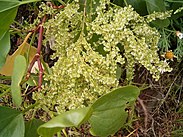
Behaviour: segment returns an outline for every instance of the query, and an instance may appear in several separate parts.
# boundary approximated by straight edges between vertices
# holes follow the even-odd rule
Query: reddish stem
[[[39,36],[38,41],[37,54],[41,55],[40,54],[42,45],[43,33],[43,29],[44,31],[42,23],[39,28]]]
[[[33,59],[32,60],[28,68],[27,73],[26,79],[28,80],[30,76],[31,72],[32,69],[36,61],[37,61],[38,64],[39,74],[38,87],[36,89],[38,88],[39,91],[41,88],[42,83],[43,79],[43,70],[44,72],[41,62],[41,56],[40,58],[42,44],[43,36],[43,30],[44,32],[43,24],[46,20],[46,15],[45,15],[39,25],[33,30],[32,31],[32,32],[36,32],[39,28],[39,32],[38,43],[37,52]],[[63,5],[59,6],[56,6],[50,2],[48,2],[48,6],[49,4],[52,8],[57,9],[64,8],[64,6]]]
[[[41,89],[42,82],[43,76],[43,71],[44,71],[41,63],[41,59],[40,56],[42,44],[43,34],[44,29],[43,26],[44,21],[45,23],[46,17],[47,16],[44,16],[41,22],[38,27],[37,27],[35,31],[38,29],[39,29],[39,33],[38,42],[37,52],[33,59],[32,60],[27,71],[27,74],[26,79],[28,80],[30,76],[32,68],[34,65],[37,60],[39,72],[38,89],[38,90]]]
[[[51,6],[53,9],[61,9],[65,7],[64,5],[57,6],[50,2],[47,2],[47,5]]]
[[[42,82],[43,76],[43,71],[44,71],[42,66],[40,58],[38,58],[37,61],[38,62],[39,74],[38,86],[38,90],[41,89]]]
[[[28,80],[29,79],[32,68],[39,57],[41,55],[37,54],[36,54],[32,60],[28,68],[27,73],[26,79]]]

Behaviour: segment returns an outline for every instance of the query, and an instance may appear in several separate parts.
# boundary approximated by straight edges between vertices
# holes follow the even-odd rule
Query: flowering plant
[[[48,107],[47,108],[51,111],[61,112],[67,110],[83,107],[92,103],[99,97],[111,91],[111,89],[119,87],[119,83],[116,74],[118,64],[126,67],[126,79],[130,82],[133,78],[135,64],[142,64],[152,75],[157,81],[162,73],[171,71],[171,69],[166,61],[160,60],[157,52],[158,50],[157,45],[160,35],[155,28],[150,27],[148,23],[158,18],[163,19],[170,16],[171,12],[159,13],[154,13],[144,17],[140,16],[130,5],[125,7],[120,7],[111,3],[107,0],[101,0],[100,2],[92,1],[90,6],[87,6],[86,1],[82,7],[76,0],[67,4],[63,10],[58,11],[44,4],[41,6],[43,10],[40,15],[40,16],[46,12],[53,15],[44,25],[46,29],[45,40],[45,44],[49,41],[51,48],[56,51],[51,58],[58,58],[58,60],[51,69],[52,73],[45,75],[45,80],[48,81],[43,87],[43,91],[41,92],[34,93],[34,100],[42,100],[41,104]],[[91,5],[95,5],[92,8]]]

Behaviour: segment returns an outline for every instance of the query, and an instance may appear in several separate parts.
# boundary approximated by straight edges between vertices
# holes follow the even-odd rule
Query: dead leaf
[[[24,41],[12,55],[7,57],[6,61],[4,65],[0,70],[0,74],[8,76],[11,76],[13,71],[13,66],[15,58],[18,55],[23,55],[23,56],[27,54],[28,52],[28,50],[30,50],[29,53],[29,63],[30,63],[35,55],[37,50],[36,48],[31,46],[26,42],[29,37],[31,34],[30,32],[25,39]]]

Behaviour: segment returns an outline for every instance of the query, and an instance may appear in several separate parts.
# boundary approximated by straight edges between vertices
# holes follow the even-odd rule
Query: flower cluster
[[[178,8],[176,11],[175,10],[173,14],[175,14],[180,13],[183,9],[183,7]]]
[[[157,44],[160,36],[158,32],[147,24],[146,20],[133,10],[132,6],[124,7],[124,8],[112,5],[111,7],[109,0],[101,0],[99,5],[96,9],[96,14],[92,13],[92,20],[90,19],[90,15],[86,13],[86,9],[82,10],[80,6],[77,2],[73,2],[67,5],[63,10],[57,11],[52,19],[43,25],[46,29],[45,40],[49,42],[52,49],[56,51],[52,57],[53,58],[58,58],[58,60],[51,69],[52,73],[45,75],[45,80],[48,81],[43,87],[43,91],[34,93],[34,100],[41,100],[40,105],[42,105],[44,110],[55,111],[59,113],[63,111],[86,106],[94,102],[99,97],[109,92],[112,88],[116,88],[118,85],[118,81],[116,77],[117,64],[126,65],[127,80],[132,80],[134,72],[134,66],[136,63],[141,64],[149,71],[155,79],[158,79],[161,73],[171,70],[166,62],[160,60],[157,53]]]
[[[155,11],[151,14],[146,16],[146,20],[148,23],[153,21],[157,19],[161,19],[161,20],[165,19],[169,17],[171,17],[173,10],[169,10],[171,11],[159,12],[155,12]]]

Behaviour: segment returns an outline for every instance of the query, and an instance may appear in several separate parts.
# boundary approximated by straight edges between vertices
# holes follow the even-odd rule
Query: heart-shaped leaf
[[[18,108],[21,104],[22,103],[21,92],[20,82],[21,82],[25,72],[26,68],[26,60],[24,56],[20,55],[18,55],[15,59],[14,63],[14,67],[13,72],[11,84],[11,92],[13,101]]]
[[[77,127],[83,123],[87,121],[91,114],[91,110],[90,107],[85,107],[87,108],[78,109],[69,111],[59,115],[60,116],[55,117],[48,122],[42,125],[38,128],[38,132],[40,136],[41,135],[45,137],[51,137],[56,133],[62,129],[68,127],[73,127],[73,126]]]
[[[146,6],[146,4],[145,0],[127,0],[127,2],[130,6],[131,4],[135,10],[136,11],[141,15],[144,16],[142,15],[147,15],[148,14]]]
[[[38,119],[34,119],[32,120],[31,120],[25,123],[25,137],[39,137],[39,135],[37,133],[37,128],[44,123],[44,122]]]
[[[21,112],[14,109],[13,109],[6,107],[2,107],[1,105],[0,110],[0,137],[24,137],[25,128],[24,123],[23,114]]]
[[[116,132],[125,124],[128,114],[125,110],[127,108],[131,107],[135,102],[140,93],[140,89],[134,86],[127,86],[125,87],[119,88],[105,95],[100,98],[92,105],[93,111],[91,118],[90,117],[89,121],[91,124],[91,130],[92,135],[101,136],[108,136],[115,133]]]
[[[115,133],[116,132],[122,127],[123,127],[126,122],[126,121],[128,114],[125,110],[124,108],[115,108],[113,109],[105,110],[105,112],[94,112],[92,115],[92,116],[89,121],[91,125],[91,129],[90,130],[91,134],[95,136],[106,137],[110,135]]]
[[[134,86],[127,86],[115,90],[103,96],[97,100],[94,104],[89,107],[73,110],[63,113],[44,124],[39,127],[38,130],[39,135],[41,135],[45,137],[50,137],[62,129],[66,127],[70,127],[74,126],[76,127],[85,122],[89,120],[89,121],[91,125],[91,130],[90,130],[93,135],[100,136],[106,136],[116,133],[119,128],[123,127],[126,121],[128,114],[125,110],[126,108],[130,108],[134,103],[138,96],[140,92],[139,88],[138,88]]]

